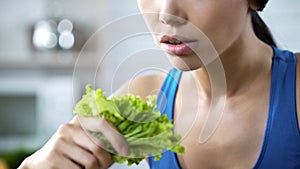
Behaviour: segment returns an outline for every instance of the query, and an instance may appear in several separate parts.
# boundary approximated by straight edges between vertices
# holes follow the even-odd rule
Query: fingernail
[[[126,146],[123,146],[121,149],[121,155],[124,156],[128,156],[128,151]]]

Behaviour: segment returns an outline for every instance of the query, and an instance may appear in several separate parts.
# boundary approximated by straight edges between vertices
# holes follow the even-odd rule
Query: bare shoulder
[[[296,73],[297,71],[296,80],[296,92],[297,92],[296,96],[297,100],[296,98],[297,104],[296,102],[297,108],[298,121],[299,131],[300,129],[300,53],[295,53],[295,54],[297,58],[297,69]]]
[[[113,95],[121,95],[130,93],[131,94],[138,95],[145,99],[148,95],[150,95],[157,94],[161,87],[164,80],[166,76],[166,73],[155,73],[157,74],[146,75],[134,78],[130,80],[120,87]]]

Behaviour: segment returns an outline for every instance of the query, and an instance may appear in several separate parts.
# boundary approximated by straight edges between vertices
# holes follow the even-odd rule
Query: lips
[[[182,37],[177,35],[173,36],[164,35],[161,39],[160,42],[162,48],[168,53],[172,55],[182,56],[187,55],[192,53],[193,51],[192,49],[197,45],[197,41]]]

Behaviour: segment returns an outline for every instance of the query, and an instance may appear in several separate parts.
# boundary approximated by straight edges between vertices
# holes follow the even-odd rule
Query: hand
[[[108,168],[113,162],[109,153],[105,150],[102,142],[91,134],[89,132],[98,132],[102,133],[111,144],[115,150],[117,152],[121,155],[126,156],[127,154],[127,145],[125,140],[109,122],[104,119],[100,118],[91,118],[75,116],[71,122],[61,125],[57,131],[45,145],[39,150],[24,160],[19,169],[80,169],[82,165],[87,169],[99,169]]]

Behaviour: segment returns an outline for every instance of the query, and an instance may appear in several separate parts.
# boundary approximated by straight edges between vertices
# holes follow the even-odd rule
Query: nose
[[[161,6],[160,14],[159,15],[159,19],[161,23],[173,26],[178,26],[182,25],[186,23],[188,18],[185,12],[180,6],[178,3],[182,1],[183,2],[185,1],[183,0],[161,0],[162,5]]]

